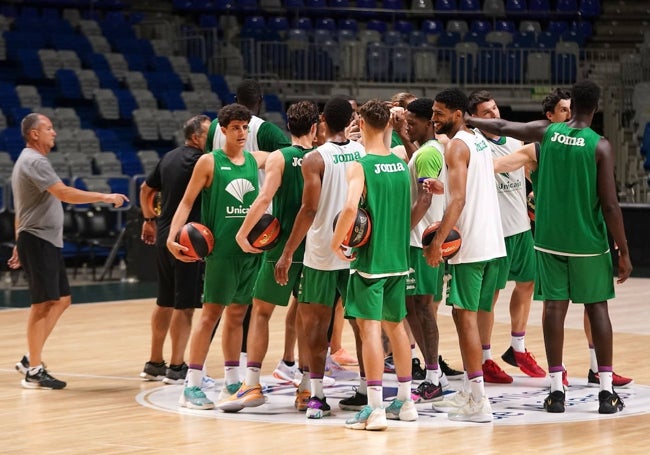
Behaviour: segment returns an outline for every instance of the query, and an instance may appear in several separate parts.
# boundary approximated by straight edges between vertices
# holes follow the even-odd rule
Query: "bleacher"
[[[553,86],[569,86],[581,77],[598,78],[605,86],[623,77],[631,87],[649,77],[650,34],[636,52],[616,53],[616,49],[590,51],[599,18],[609,10],[598,0],[235,0],[176,0],[157,7],[150,2],[111,0],[28,0],[0,4],[0,150],[13,161],[23,146],[18,123],[29,112],[39,111],[51,117],[59,134],[52,160],[70,183],[84,188],[88,179],[108,185],[111,191],[126,190],[137,206],[136,186],[158,157],[181,142],[180,125],[192,115],[204,112],[213,117],[221,106],[235,101],[232,90],[243,77],[257,77],[268,89],[263,116],[285,129],[285,104],[307,96],[321,102],[342,91],[363,99],[373,96],[386,97],[405,88],[417,94],[432,96],[440,87],[457,84],[469,90],[483,86],[497,93],[501,101],[538,109],[539,98]],[[650,138],[646,138],[647,107],[623,89],[625,119],[634,123],[637,162],[631,159],[620,163],[626,170],[620,182],[636,178],[641,151],[646,159]],[[0,211],[10,210],[7,180],[3,175]],[[620,140],[629,145],[629,137]]]

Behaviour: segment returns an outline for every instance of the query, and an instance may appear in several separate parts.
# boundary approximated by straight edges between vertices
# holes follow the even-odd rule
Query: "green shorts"
[[[396,322],[402,321],[406,315],[405,295],[406,283],[406,275],[385,277],[386,278],[365,278],[356,273],[350,274],[345,310],[345,316],[349,318],[357,318],[369,320]]]
[[[214,303],[228,306],[230,303],[247,304],[251,304],[254,285],[258,274],[261,256],[257,255],[252,255],[244,257],[211,258],[206,261],[203,302],[208,303]]]
[[[529,230],[521,233],[506,237],[505,241],[507,256],[498,259],[500,270],[497,285],[497,289],[501,289],[505,288],[507,281],[524,282],[529,282],[535,280],[536,264],[533,235]]]
[[[613,272],[613,266],[610,253],[586,257],[564,256],[540,251],[536,251],[537,263],[537,275],[535,281],[535,297],[544,300],[570,300],[574,303],[586,304],[606,301],[614,297]]]
[[[410,246],[409,267],[409,274],[406,279],[406,296],[419,295],[432,295],[435,302],[442,300],[442,295],[444,279],[444,263],[435,268],[428,265],[423,255],[423,249],[418,247]]]
[[[288,271],[288,282],[286,286],[281,286],[275,281],[274,270],[276,262],[264,261],[261,266],[255,284],[253,295],[254,298],[279,306],[287,306],[292,293],[297,296],[300,283],[300,277],[303,267],[303,263],[292,263]]]
[[[479,310],[489,312],[492,310],[492,305],[499,272],[499,262],[496,258],[492,260],[462,264],[455,264],[450,266],[451,270],[451,278],[448,284],[448,288],[447,305],[475,312]]]
[[[327,271],[317,270],[304,266],[300,283],[300,287],[298,301],[302,303],[315,303],[333,307],[337,298],[337,293],[345,299],[347,293],[348,283],[350,273],[349,269]]]

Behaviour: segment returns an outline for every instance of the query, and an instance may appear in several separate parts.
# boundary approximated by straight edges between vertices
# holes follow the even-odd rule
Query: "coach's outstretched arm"
[[[509,136],[525,142],[541,142],[545,131],[550,123],[548,120],[539,120],[526,123],[509,121],[502,119],[485,119],[473,116],[466,113],[465,118],[466,124],[475,127],[493,134],[497,134],[501,136]]]

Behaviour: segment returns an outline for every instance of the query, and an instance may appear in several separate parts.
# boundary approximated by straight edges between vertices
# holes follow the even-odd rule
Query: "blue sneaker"
[[[369,406],[365,406],[362,410],[357,413],[354,417],[346,420],[345,425],[346,428],[358,430],[384,430],[387,428],[386,413],[383,408],[373,408]]]
[[[242,384],[242,382],[238,382],[236,383],[224,385],[223,389],[222,387],[218,400],[218,401],[222,401],[227,399],[233,395],[238,391]]]
[[[204,392],[198,386],[194,386],[190,387],[185,387],[179,403],[181,406],[186,407],[190,409],[206,410],[214,408],[214,403],[208,399]]]

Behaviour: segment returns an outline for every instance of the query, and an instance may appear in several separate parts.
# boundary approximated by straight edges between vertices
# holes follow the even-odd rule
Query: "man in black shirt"
[[[156,245],[158,282],[158,298],[151,319],[152,337],[150,359],[145,365],[140,377],[147,380],[161,380],[168,384],[179,384],[184,381],[188,368],[184,361],[184,355],[189,338],[194,309],[202,306],[201,297],[203,277],[203,262],[199,261],[186,263],[176,260],[166,247],[166,241],[173,216],[182,198],[195,166],[205,147],[210,120],[206,115],[197,115],[188,120],[183,127],[185,144],[165,154],[140,188],[140,197],[144,219],[142,229],[141,240],[150,245]],[[168,367],[163,358],[163,344],[168,331],[171,337],[172,353]],[[201,201],[198,197],[188,218],[188,222],[200,222],[200,213]],[[157,191],[161,191],[161,212],[157,218],[152,204],[148,203]]]

